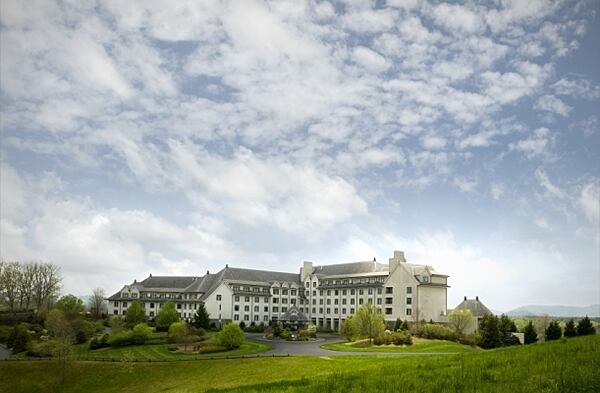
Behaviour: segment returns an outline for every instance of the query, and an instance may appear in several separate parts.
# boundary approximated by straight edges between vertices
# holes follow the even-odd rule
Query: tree
[[[591,321],[588,316],[587,316],[582,319],[579,322],[577,326],[577,332],[579,336],[588,335],[592,335],[596,333],[595,329],[592,324]]]
[[[398,331],[401,330],[402,326],[402,320],[399,318],[397,318],[394,325],[394,331]]]
[[[228,350],[240,347],[244,341],[244,333],[241,328],[237,325],[233,323],[227,323],[223,328],[216,336],[216,341]]]
[[[0,276],[0,282],[2,286],[2,297],[6,299],[7,304],[10,311],[15,311],[16,302],[18,297],[19,282],[21,273],[20,268],[20,264],[17,262],[3,262],[2,276]]]
[[[498,318],[494,315],[486,314],[482,319],[479,326],[479,330],[481,335],[481,347],[487,349],[496,348],[502,345],[500,328],[499,327],[499,322]]]
[[[193,329],[184,321],[180,321],[172,324],[169,328],[168,336],[170,341],[185,345],[183,350],[187,352],[189,345],[200,338],[194,334]]]
[[[79,298],[71,294],[69,294],[60,298],[56,304],[56,308],[64,312],[67,317],[72,317],[84,312],[84,305],[83,301]]]
[[[133,300],[126,311],[125,317],[125,321],[128,326],[132,327],[136,325],[147,321],[143,304],[138,300]]]
[[[246,327],[246,325],[244,321],[241,321],[239,324],[240,329],[244,330]]]
[[[519,345],[520,343],[519,339],[511,333],[518,331],[514,322],[506,315],[502,314],[499,320],[499,327],[502,346]]]
[[[27,310],[34,306],[39,312],[41,309],[41,304],[49,304],[49,299],[56,295],[60,287],[61,280],[58,267],[51,264],[38,262],[20,263],[22,262],[6,262],[2,261],[0,264],[0,299],[5,301],[10,311]]]
[[[562,334],[562,332],[559,324],[558,321],[552,321],[548,326],[545,332],[545,337],[546,341],[557,340],[561,338]]]
[[[98,319],[102,317],[103,308],[104,304],[105,293],[102,288],[94,288],[88,302],[89,309],[92,317]]]
[[[574,321],[572,318],[566,323],[565,328],[563,333],[565,337],[572,337],[577,336],[577,329],[575,325]]]
[[[146,340],[150,338],[152,334],[152,329],[145,323],[139,323],[133,328],[132,333],[132,344],[144,344]]]
[[[33,282],[33,298],[38,312],[41,311],[44,306],[48,307],[51,299],[56,296],[60,288],[61,279],[59,267],[49,263],[45,263],[37,262]]]
[[[370,342],[372,342],[374,338],[382,334],[385,329],[385,322],[383,317],[380,312],[378,312],[374,305],[370,303],[366,303],[358,309],[353,323],[355,323],[357,333],[362,337],[369,338]]]
[[[66,316],[56,313],[55,318],[52,322],[52,332],[57,344],[53,349],[52,353],[59,363],[60,367],[61,384],[63,388],[66,380],[66,375],[71,358],[72,350],[72,345],[75,339],[73,330],[71,325],[65,317]]]
[[[534,343],[538,341],[538,337],[536,329],[532,321],[530,320],[523,330],[524,336],[524,343],[526,344],[530,344]]]
[[[210,317],[203,302],[202,301],[199,305],[194,317],[192,324],[197,328],[208,329],[210,325]]]
[[[465,331],[473,322],[473,316],[472,312],[468,309],[456,309],[451,312],[448,316],[449,327],[453,329],[458,336],[464,335]]]
[[[350,316],[340,324],[340,327],[339,334],[345,338],[350,342],[351,341],[357,336],[356,329],[356,324],[355,324],[353,316]]]
[[[165,302],[161,307],[156,317],[156,321],[157,329],[161,331],[168,331],[171,324],[180,320],[179,314],[177,311],[173,302]]]

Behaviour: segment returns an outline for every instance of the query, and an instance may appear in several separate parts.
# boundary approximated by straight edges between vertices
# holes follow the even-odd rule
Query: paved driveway
[[[297,341],[271,340],[265,339],[261,333],[246,333],[247,339],[264,342],[271,345],[272,349],[261,354],[262,355],[268,355],[319,356],[418,356],[439,355],[439,353],[413,353],[391,352],[349,352],[335,351],[319,348],[322,344],[337,342],[341,340],[340,336],[330,335],[320,335],[318,341],[301,342]]]

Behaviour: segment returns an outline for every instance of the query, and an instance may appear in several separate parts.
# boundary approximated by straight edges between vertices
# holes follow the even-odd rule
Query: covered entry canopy
[[[303,312],[299,311],[297,307],[293,306],[285,313],[278,320],[284,323],[299,325],[303,325],[309,323],[310,321]]]

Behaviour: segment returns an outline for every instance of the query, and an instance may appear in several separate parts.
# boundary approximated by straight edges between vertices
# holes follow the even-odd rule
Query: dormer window
[[[422,276],[422,282],[427,283],[429,282],[429,276],[424,276],[426,275]]]

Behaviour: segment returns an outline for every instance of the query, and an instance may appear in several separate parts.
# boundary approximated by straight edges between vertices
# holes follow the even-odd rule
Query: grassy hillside
[[[414,357],[365,356],[355,357],[297,357],[158,363],[116,363],[74,362],[68,368],[67,381],[63,391],[68,392],[203,392],[207,391],[250,392],[416,392],[595,392],[600,383],[600,336],[592,336],[536,345],[440,356]],[[19,361],[15,362],[0,362],[0,386],[11,392],[60,392],[58,363],[45,361]]]

